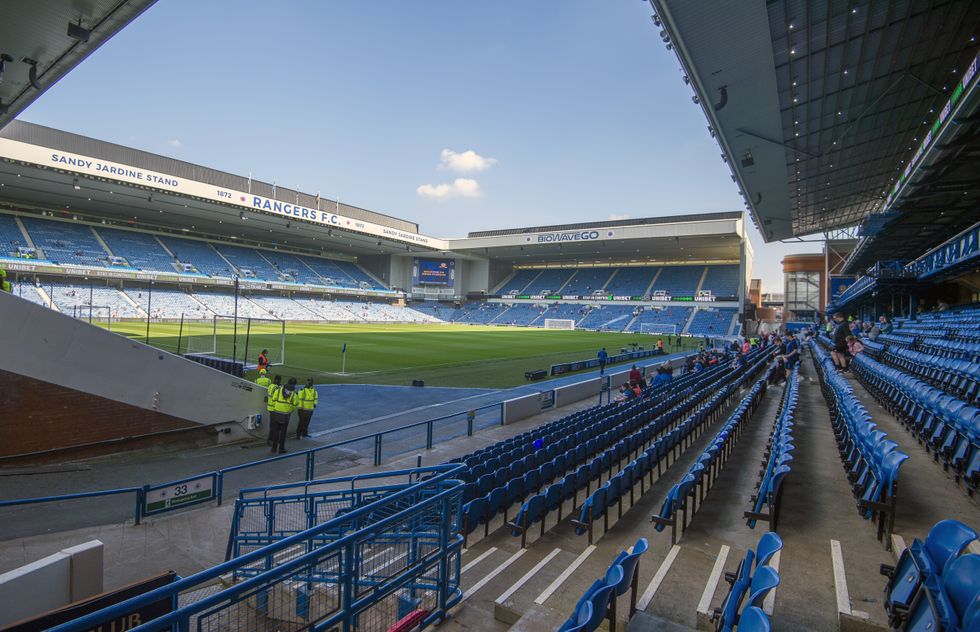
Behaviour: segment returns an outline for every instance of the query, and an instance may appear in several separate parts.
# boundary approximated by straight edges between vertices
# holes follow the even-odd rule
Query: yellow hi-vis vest
[[[266,375],[260,375],[254,382],[261,387],[266,388],[267,392],[272,380],[270,380]]]
[[[299,391],[299,408],[303,410],[313,410],[317,404],[318,400],[318,394],[314,387],[305,388],[305,387]]]
[[[278,388],[274,394],[274,410],[278,413],[288,415],[297,407],[299,400],[297,393],[294,391],[287,395],[284,388]]]
[[[270,384],[267,391],[267,412],[275,412],[275,402],[274,402],[276,393],[281,387],[280,385]]]

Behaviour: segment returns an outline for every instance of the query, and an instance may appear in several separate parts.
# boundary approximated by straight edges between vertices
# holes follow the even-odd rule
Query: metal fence
[[[304,486],[276,486],[253,498],[249,489],[241,497],[258,514],[252,525],[266,530],[271,523],[261,508],[291,496],[304,497],[309,506],[327,497],[333,513],[311,528],[294,532],[293,518],[285,517],[281,533],[267,532],[270,543],[252,547],[242,544],[235,558],[200,573],[56,627],[54,632],[78,632],[109,627],[122,614],[166,598],[179,599],[223,579],[225,588],[158,618],[133,628],[129,632],[234,630],[243,632],[275,630],[323,629],[385,631],[407,614],[417,613],[425,625],[443,617],[462,597],[459,585],[461,540],[459,529],[463,484],[455,478],[464,466],[442,466],[312,482]],[[378,480],[404,478],[402,483],[376,485]],[[310,490],[314,492],[276,496],[268,493]],[[246,525],[239,521],[239,535],[246,535]]]

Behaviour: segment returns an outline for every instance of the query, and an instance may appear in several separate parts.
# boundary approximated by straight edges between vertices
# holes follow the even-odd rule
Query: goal
[[[112,326],[112,316],[111,307],[106,305],[97,305],[80,304],[71,306],[72,312],[72,316],[77,319],[86,321],[92,324],[96,324],[105,328],[110,331]]]
[[[544,321],[544,329],[575,330],[575,320],[571,319],[554,319],[546,318]]]
[[[661,323],[640,323],[639,333],[648,334],[669,334],[676,335],[677,331],[677,324]]]
[[[270,365],[281,365],[285,363],[285,321],[276,319],[240,317],[236,319],[232,316],[216,315],[210,321],[186,322],[182,323],[180,336],[184,338],[184,354],[208,355],[224,359],[243,362],[247,368],[254,366],[259,353],[266,349]]]

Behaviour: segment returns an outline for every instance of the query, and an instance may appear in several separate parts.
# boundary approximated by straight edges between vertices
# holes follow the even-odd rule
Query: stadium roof
[[[676,52],[686,75],[732,170],[752,214],[767,242],[857,225],[874,212],[886,211],[886,199],[978,52],[980,3],[973,0],[769,0],[731,0],[720,2],[692,2],[685,0],[651,0],[663,41]]]
[[[0,52],[3,68],[0,74],[0,129],[94,51],[153,4],[157,0],[88,0],[81,2],[74,0],[4,0],[2,9],[3,17],[0,21]]]
[[[751,258],[751,249],[744,232],[742,212],[704,214],[522,228],[471,233],[468,238],[449,240],[449,246],[454,253],[504,260],[527,266],[557,266],[603,264],[709,262],[739,262],[744,248]]]
[[[646,218],[614,220],[558,225],[541,226],[471,232],[467,236],[472,238],[539,233],[588,229],[675,223],[682,222],[720,220],[737,220],[742,218],[742,212],[724,212],[720,213],[695,214]]]
[[[296,249],[350,256],[439,249],[446,241],[419,235],[415,223],[228,173],[123,146],[20,121],[14,121],[0,132],[0,200],[7,209],[38,212],[54,210],[68,216],[77,215],[91,221],[234,240],[240,243],[283,244]],[[295,214],[321,208],[335,223],[300,220]],[[252,202],[260,198],[265,205],[276,203],[288,208],[292,215],[268,211]],[[159,176],[165,176],[172,184],[159,184]]]

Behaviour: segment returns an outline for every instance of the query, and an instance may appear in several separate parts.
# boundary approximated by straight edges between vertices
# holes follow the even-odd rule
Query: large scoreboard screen
[[[413,274],[415,285],[437,285],[453,287],[455,278],[455,260],[442,260],[414,259]]]

